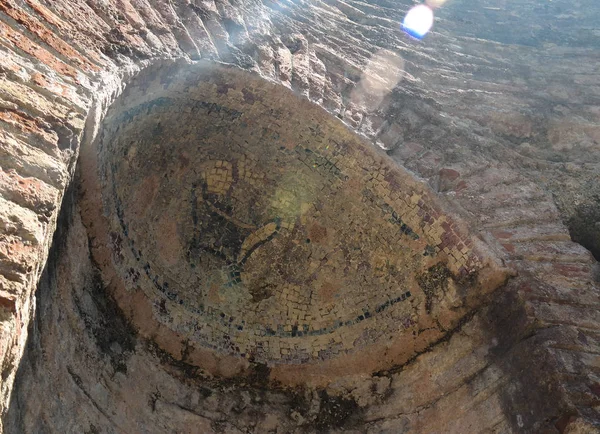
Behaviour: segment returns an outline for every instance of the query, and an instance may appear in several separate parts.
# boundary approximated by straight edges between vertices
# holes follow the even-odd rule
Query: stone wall
[[[2,413],[6,432],[132,432],[146,426],[160,432],[185,431],[194,425],[228,432],[354,429],[373,432],[474,431],[585,432],[596,425],[599,388],[597,374],[597,263],[586,249],[571,241],[569,233],[597,254],[598,202],[594,187],[598,176],[598,96],[595,36],[584,24],[594,13],[593,4],[559,1],[540,12],[535,2],[520,2],[519,10],[489,1],[470,8],[457,1],[440,10],[435,32],[421,43],[407,39],[397,28],[409,2],[266,2],[110,1],[106,2],[11,0],[0,3],[0,223],[0,345]],[[327,387],[294,392],[260,382],[262,364],[243,364],[247,379],[240,384],[226,384],[195,371],[184,357],[185,347],[168,352],[131,328],[126,310],[122,318],[109,298],[101,294],[109,284],[90,250],[96,249],[87,209],[81,209],[79,186],[67,196],[60,225],[57,220],[67,185],[85,185],[73,177],[80,152],[96,153],[97,134],[110,104],[144,71],[178,57],[187,61],[214,60],[234,64],[291,89],[330,112],[429,185],[443,208],[486,244],[488,255],[512,270],[513,278],[491,298],[481,297],[459,321],[447,324],[442,334],[426,337],[409,358],[373,373],[366,368],[359,377],[327,379]],[[530,17],[531,37],[513,38],[507,30],[515,16]],[[59,390],[59,397],[46,406],[39,397]],[[53,259],[45,264],[54,233]],[[21,387],[12,389],[18,367]],[[176,384],[188,384],[189,390],[177,389]],[[86,177],[95,166],[82,168]]]

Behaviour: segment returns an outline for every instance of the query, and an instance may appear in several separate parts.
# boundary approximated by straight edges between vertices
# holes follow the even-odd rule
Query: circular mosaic
[[[266,363],[301,363],[339,356],[395,334],[408,332],[421,315],[432,315],[434,308],[460,280],[475,274],[482,261],[472,252],[471,241],[459,234],[453,222],[432,203],[427,189],[371,150],[334,118],[284,89],[237,71],[225,74],[221,67],[196,75],[188,74],[153,94],[133,93],[107,118],[99,146],[105,213],[111,216],[110,232],[114,246],[114,265],[129,289],[140,288],[153,301],[155,318],[196,345]],[[442,263],[445,283],[430,288],[422,282],[425,276]]]

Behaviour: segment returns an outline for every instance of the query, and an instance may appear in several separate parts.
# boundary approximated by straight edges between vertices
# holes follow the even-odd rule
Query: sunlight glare
[[[418,39],[422,39],[429,31],[433,24],[434,18],[433,11],[427,6],[423,4],[414,7],[408,12],[402,24],[403,30],[412,36]]]

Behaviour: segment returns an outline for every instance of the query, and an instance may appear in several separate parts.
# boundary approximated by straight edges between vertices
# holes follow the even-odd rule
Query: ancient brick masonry
[[[13,393],[13,382],[25,348],[35,304],[35,291],[45,266],[65,190],[72,182],[80,149],[91,149],[106,111],[126,85],[145,86],[134,79],[143,70],[161,66],[164,59],[212,59],[232,63],[287,86],[328,110],[362,135],[389,149],[389,156],[440,190],[440,199],[426,189],[404,198],[385,198],[397,188],[383,166],[368,182],[373,195],[367,199],[385,213],[386,225],[396,225],[408,240],[422,221],[431,234],[420,248],[447,255],[450,271],[457,276],[469,255],[469,239],[461,239],[434,203],[441,200],[465,222],[458,233],[475,233],[486,242],[489,257],[500,257],[516,276],[492,298],[476,297],[469,310],[438,329],[424,332],[411,354],[420,355],[405,365],[400,359],[363,381],[341,379],[328,385],[331,396],[353,397],[362,410],[361,428],[376,432],[505,431],[591,432],[598,422],[598,282],[592,277],[597,264],[587,250],[571,241],[564,223],[578,210],[575,204],[591,200],[582,186],[592,185],[598,170],[598,88],[593,36],[573,41],[568,49],[559,46],[592,16],[586,7],[559,0],[548,7],[572,11],[561,15],[553,9],[536,14],[537,20],[559,20],[552,37],[536,33],[536,40],[517,41],[506,31],[495,42],[486,30],[494,13],[494,2],[483,1],[467,12],[449,9],[445,24],[426,44],[416,45],[403,38],[396,26],[409,4],[345,2],[209,2],[124,0],[107,2],[10,0],[0,2],[0,364],[1,368],[0,409],[4,422]],[[351,96],[372,54],[384,49],[404,58],[404,80],[376,106]],[[95,408],[79,415],[81,426],[70,420],[72,433],[91,429],[84,419],[92,412],[109,427],[109,399],[102,405],[100,380],[83,378],[70,367],[67,376],[80,389]],[[234,171],[244,172],[248,184],[263,182],[253,172],[222,158],[199,176],[211,196],[223,195]],[[152,414],[169,415],[175,425],[190,418],[212,430],[217,416],[189,416],[176,401],[155,398]],[[350,169],[330,156],[295,146],[285,150],[334,177]],[[188,345],[173,341],[158,325],[154,337],[171,356],[188,352]],[[273,228],[267,225],[247,238],[246,250],[279,231],[289,230],[284,219]],[[33,423],[44,410],[35,410],[35,399],[28,399],[19,418]],[[288,428],[304,422],[285,406],[277,426]],[[390,297],[399,309],[417,294],[409,290]],[[152,279],[159,274],[142,268],[131,271],[131,278]],[[286,340],[298,333],[293,324],[279,324]],[[463,30],[457,17],[467,14],[478,24]],[[314,418],[317,427],[330,427],[333,422],[320,413]],[[317,343],[303,354],[330,357]],[[113,424],[124,432],[127,416],[114,416]],[[297,371],[280,370],[280,379],[297,377]],[[301,305],[301,294],[284,295],[286,299]],[[523,1],[522,17],[535,2]],[[392,201],[416,211],[398,211]],[[22,396],[35,396],[35,391],[23,387]],[[265,362],[274,357],[271,349],[262,356]],[[279,346],[280,357],[294,353]],[[344,318],[344,322],[359,318],[360,312]],[[70,432],[58,423],[51,430]],[[263,328],[278,333],[277,325]],[[370,306],[377,312],[384,302]],[[316,400],[326,409],[327,399]],[[131,317],[146,313],[131,310]],[[232,283],[239,277],[233,269]],[[257,289],[257,300],[265,295]]]

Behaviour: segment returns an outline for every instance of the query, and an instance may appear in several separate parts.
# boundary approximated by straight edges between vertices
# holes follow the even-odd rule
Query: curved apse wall
[[[160,329],[171,336],[158,343],[177,355],[183,351],[177,342],[185,342],[188,362],[204,367],[242,366],[254,362],[269,365],[272,378],[286,383],[327,384],[333,376],[380,370],[403,362],[453,328],[463,316],[506,277],[464,231],[454,217],[449,216],[426,187],[363,144],[336,119],[286,90],[240,70],[204,63],[176,70],[168,67],[140,79],[115,104],[107,116],[97,146],[99,176],[98,193],[108,222],[92,234],[106,242],[95,250],[106,280],[114,283],[114,290],[134,325],[150,338]],[[140,298],[148,311],[141,315]]]
[[[94,144],[82,148],[77,186],[70,196],[46,273],[39,288],[38,313],[10,407],[7,426],[23,432],[195,432],[326,431],[366,426],[407,401],[418,407],[418,401],[389,398],[395,394],[389,373],[455,332],[508,276],[478,240],[471,237],[458,217],[451,214],[430,189],[371,148],[334,117],[285,88],[233,67],[210,63],[163,62],[140,73],[111,105]],[[432,383],[429,399],[438,399],[446,390]],[[409,381],[397,383],[405,391],[422,387]],[[454,378],[455,372],[439,359],[439,369]],[[35,397],[45,392],[57,398],[41,401]],[[464,352],[470,346],[457,342]]]
[[[598,264],[576,240],[595,251],[599,143],[597,67],[594,3],[526,0],[499,8],[495,1],[451,2],[437,14],[436,30],[421,44],[404,37],[399,25],[412,2],[268,2],[110,1],[100,2],[9,0],[0,3],[0,196],[0,365],[0,432],[246,432],[340,430],[365,432],[588,432],[598,425]],[[111,256],[124,241],[119,221],[102,222],[91,213],[116,216],[114,204],[102,204],[109,185],[91,177],[110,160],[124,164],[106,153],[102,163],[90,160],[94,153],[85,145],[105,113],[101,99],[125,82],[133,90],[130,74],[162,58],[216,58],[250,69],[294,89],[385,149],[394,162],[423,178],[460,213],[474,232],[518,275],[488,300],[478,298],[486,291],[461,278],[444,253],[423,257],[414,274],[390,273],[390,281],[381,285],[395,305],[375,304],[376,315],[360,320],[359,307],[335,315],[333,335],[350,334],[397,312],[420,322],[379,337],[366,335],[353,349],[285,351],[298,355],[299,364],[257,349],[260,340],[307,343],[304,327],[280,332],[296,336],[259,336],[246,342],[253,355],[235,347],[210,348],[226,334],[206,335],[178,313],[195,317],[158,289],[172,274],[163,263],[158,271],[149,228],[143,255],[153,270],[141,272],[137,284],[128,283],[126,267]],[[246,287],[240,271],[240,286],[250,297],[249,307],[273,303],[278,295],[269,290],[273,282]],[[332,300],[314,300],[306,309],[341,306],[338,289],[331,288]],[[284,239],[282,231],[251,253],[247,262]],[[280,321],[262,318],[254,324],[270,334]],[[390,286],[396,283],[415,287],[405,299]],[[405,237],[404,258],[423,247]],[[155,69],[139,76],[138,87],[158,76]],[[215,321],[202,320],[196,327],[220,326],[222,308]],[[125,242],[123,258],[136,266],[137,260]],[[83,155],[78,180],[72,178],[79,150]],[[404,223],[422,239],[420,221],[411,224]],[[211,306],[241,307],[213,298]],[[123,214],[131,224],[134,209],[125,207]],[[322,246],[309,234],[311,251]],[[382,216],[372,226],[389,227]],[[239,208],[218,218],[238,216]],[[134,189],[118,176],[120,187]],[[339,278],[339,269],[323,275]]]

